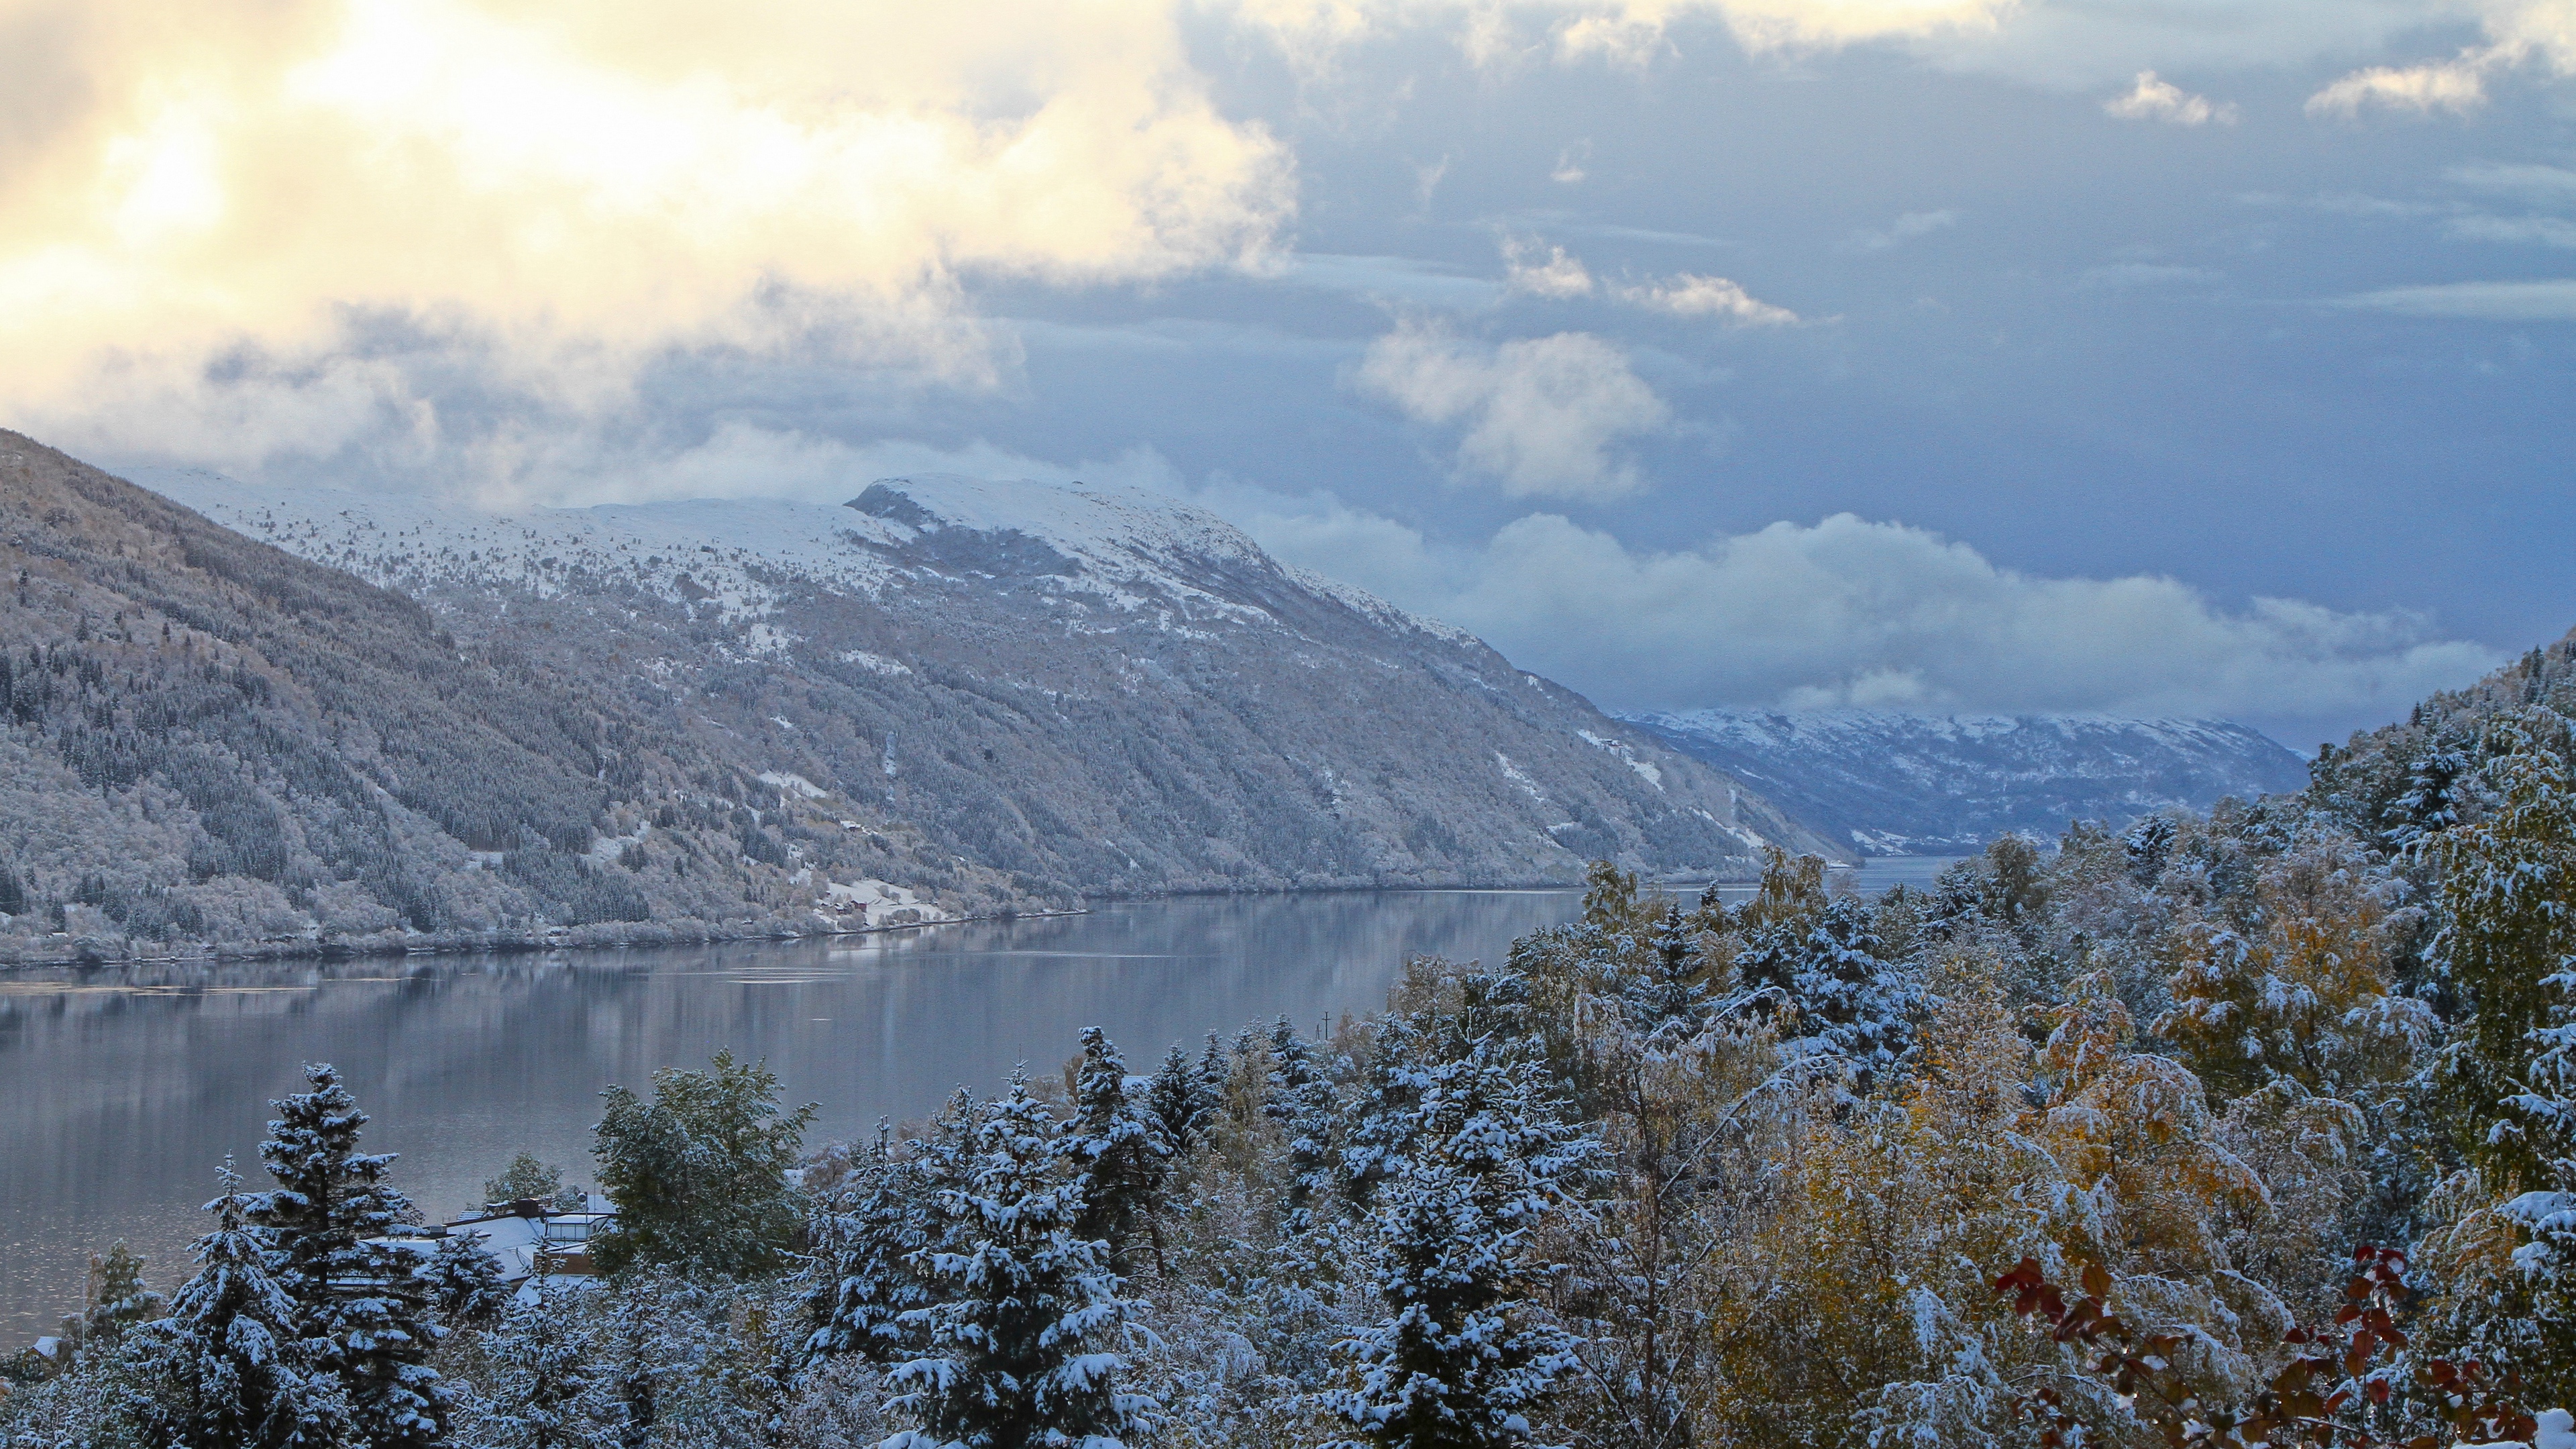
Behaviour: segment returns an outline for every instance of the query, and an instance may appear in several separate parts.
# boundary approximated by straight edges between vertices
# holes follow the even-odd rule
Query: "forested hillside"
[[[1380,1014],[1307,1033],[1285,1021],[1170,1049],[1140,1074],[1100,1034],[1066,1022],[1067,1065],[870,1141],[812,1152],[763,1069],[727,1059],[607,1098],[595,1169],[620,1210],[593,1288],[540,1285],[506,1305],[453,1249],[426,1260],[346,1256],[354,1230],[401,1216],[327,1071],[286,1103],[266,1162],[291,1197],[226,1189],[191,1282],[166,1305],[112,1252],[70,1348],[21,1361],[0,1424],[11,1445],[226,1443],[186,1427],[213,1406],[375,1445],[1088,1445],[1886,1449],[1890,1446],[2537,1446],[2576,1440],[2576,1038],[2576,674],[2564,643],[2329,755],[2307,792],[2066,832],[2053,852],[2009,836],[1924,889],[1836,897],[1821,860],[1775,856],[1750,900],[1670,899],[1599,863],[1579,920],[1523,938],[1498,967],[1413,961]]]
[[[414,602],[238,535],[13,433],[0,436],[0,899],[0,959],[523,940],[654,939],[828,926],[1007,906],[1026,899],[1004,880],[920,848],[918,837],[845,800],[769,782],[585,680],[566,677],[499,641],[458,641]]]
[[[920,826],[941,849],[1064,892],[1141,894],[1167,891],[1575,883],[1595,857],[1654,875],[1750,879],[1765,843],[1842,855],[1735,780],[1603,715],[1577,694],[1523,672],[1473,636],[1275,561],[1235,527],[1147,490],[931,477],[854,482],[847,506],[729,499],[491,514],[425,500],[258,487],[200,472],[168,471],[143,480],[249,535],[407,593],[450,629],[617,696],[756,772],[790,772]]]

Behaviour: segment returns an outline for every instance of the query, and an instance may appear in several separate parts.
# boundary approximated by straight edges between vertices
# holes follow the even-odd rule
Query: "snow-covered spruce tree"
[[[308,1372],[299,1341],[299,1307],[270,1272],[277,1253],[272,1232],[247,1221],[257,1199],[244,1193],[229,1160],[219,1173],[219,1195],[204,1206],[217,1225],[194,1243],[198,1273],[174,1295],[169,1315],[136,1331],[136,1349],[153,1360],[167,1387],[147,1400],[139,1417],[146,1441],[179,1449],[322,1449],[345,1442],[349,1408],[334,1378]]]
[[[426,1359],[442,1331],[426,1318],[430,1293],[414,1256],[377,1241],[413,1218],[409,1202],[383,1179],[394,1155],[358,1152],[360,1130],[368,1120],[328,1064],[309,1064],[303,1071],[312,1090],[272,1102],[279,1113],[259,1154],[278,1187],[250,1195],[249,1223],[266,1231],[274,1248],[278,1284],[296,1304],[300,1353],[313,1369],[335,1377],[349,1402],[355,1437],[375,1449],[407,1449],[441,1442],[447,1421],[446,1391]]]
[[[1055,1127],[1048,1109],[1016,1075],[1009,1093],[977,1110],[965,1180],[936,1194],[954,1246],[918,1251],[913,1265],[936,1301],[902,1315],[902,1327],[918,1350],[887,1376],[900,1393],[887,1408],[917,1420],[919,1428],[886,1440],[886,1449],[1024,1449],[1031,1445],[1111,1449],[1145,1427],[1155,1406],[1148,1398],[1118,1389],[1123,1356],[1109,1345],[1130,1326],[1131,1305],[1121,1298],[1104,1243],[1075,1236],[1073,1225],[1082,1210],[1080,1191],[1056,1172]]]
[[[1130,1262],[1130,1240],[1140,1225],[1153,1232],[1153,1213],[1173,1149],[1143,1101],[1145,1081],[1128,1077],[1122,1056],[1097,1025],[1081,1031],[1083,1054],[1074,1085],[1072,1115],[1064,1124],[1057,1148],[1073,1171],[1082,1204],[1071,1227],[1077,1237],[1107,1242],[1114,1265],[1125,1272]],[[1162,1258],[1158,1237],[1154,1245],[1158,1264]]]
[[[1900,1074],[1913,1049],[1915,1022],[1927,1004],[1923,992],[1901,964],[1884,959],[1869,909],[1845,897],[1804,918],[1794,917],[1757,929],[1735,961],[1741,987],[1721,1008],[1733,1015],[1773,1019],[1791,1055],[1829,1053],[1851,1060],[1861,1089],[1882,1085]]]
[[[502,1282],[498,1263],[473,1234],[457,1233],[444,1238],[421,1271],[430,1309],[445,1327],[482,1327],[495,1321],[509,1306],[512,1294]]]
[[[592,1416],[586,1400],[592,1389],[591,1345],[565,1289],[555,1280],[545,1256],[540,1254],[529,1282],[530,1292],[513,1301],[490,1337],[488,1347],[497,1370],[479,1428],[490,1449],[571,1449],[591,1443]]]
[[[1284,1017],[1276,1023],[1270,1041],[1272,1065],[1265,1116],[1282,1123],[1287,1140],[1288,1182],[1283,1223],[1292,1234],[1312,1227],[1322,1203],[1329,1197],[1338,1172],[1337,1136],[1341,1105],[1331,1077],[1309,1044],[1298,1038]]]
[[[1537,1063],[1515,1059],[1512,1047],[1488,1036],[1458,1059],[1418,1064],[1397,1091],[1376,1093],[1372,1100],[1409,1119],[1373,1130],[1375,1261],[1369,1266],[1387,1315],[1341,1345],[1358,1383],[1332,1397],[1333,1410],[1355,1433],[1343,1445],[1407,1449],[1471,1449],[1520,1443],[1529,1433],[1528,1412],[1548,1395],[1568,1360],[1569,1341],[1561,1331],[1534,1320],[1526,1297],[1534,1269],[1526,1241],[1546,1214],[1569,1209],[1598,1144],[1588,1132],[1566,1122]]]
[[[854,1157],[849,1182],[818,1217],[815,1280],[807,1300],[809,1354],[854,1355],[879,1364],[899,1361],[909,1355],[902,1316],[934,1301],[915,1267],[916,1255],[940,1247],[945,1224],[939,1217],[934,1193],[948,1184],[963,1155],[961,1137],[971,1129],[974,1105],[961,1088],[925,1139],[913,1139],[900,1157],[883,1137]]]
[[[2434,1194],[2441,1225],[2428,1235],[2421,1258],[2442,1285],[2432,1308],[2432,1339],[2439,1349],[2472,1353],[2518,1372],[2538,1403],[2576,1403],[2576,809],[2576,786],[2564,753],[2542,737],[2550,722],[2507,714],[2490,726],[2488,774],[2499,798],[2483,820],[2453,827],[2427,842],[2443,871],[2444,926],[2433,953],[2467,1000],[2470,1013],[2431,1070],[2435,1089],[2459,1105],[2464,1150],[2476,1179],[2456,1178]]]
[[[617,1207],[616,1228],[592,1244],[601,1271],[615,1274],[638,1266],[661,1267],[695,1279],[754,1279],[776,1273],[804,1220],[804,1210],[786,1173],[797,1164],[804,1131],[819,1108],[812,1103],[783,1114],[776,1101],[776,1076],[762,1063],[737,1063],[728,1051],[718,1051],[707,1071],[663,1068],[653,1074],[654,1096],[649,1103],[622,1086],[603,1092],[607,1105],[595,1135],[601,1187]]]
[[[1206,1086],[1203,1071],[1196,1068],[1178,1043],[1174,1043],[1146,1089],[1146,1104],[1162,1132],[1163,1139],[1175,1156],[1186,1156],[1197,1144],[1217,1107],[1217,1095]]]

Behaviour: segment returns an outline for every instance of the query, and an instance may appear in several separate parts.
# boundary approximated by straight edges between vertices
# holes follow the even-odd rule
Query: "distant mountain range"
[[[1750,877],[1766,845],[1833,856],[1970,849],[1995,833],[2299,784],[2298,761],[2253,732],[2226,725],[1713,713],[1613,719],[1462,632],[1270,558],[1238,529],[1144,490],[922,477],[869,483],[844,505],[724,500],[487,514],[413,498],[250,486],[205,471],[143,471],[148,492],[9,432],[0,440],[0,958],[695,938],[842,929],[1071,906],[1088,896],[1206,890],[1572,883],[1598,857],[1662,878]]]
[[[1756,789],[1796,820],[1850,850],[1869,855],[1949,854],[1973,851],[2004,832],[2027,831],[2051,840],[2075,819],[2122,823],[2164,808],[2205,808],[2221,797],[2291,792],[2307,785],[2307,769],[2298,755],[2251,728],[2222,721],[2038,715],[1937,717],[1877,711],[1776,712],[1702,710],[1621,715],[1622,719]]]
[[[205,472],[146,471],[137,480],[248,536],[407,595],[468,648],[498,652],[705,747],[784,802],[917,828],[941,853],[995,871],[1030,895],[1570,882],[1596,857],[1662,876],[1749,876],[1764,844],[1827,852],[1832,848],[1736,782],[1512,664],[1473,636],[1271,559],[1237,528],[1147,490],[921,477],[874,482],[844,505],[715,500],[482,515],[417,499],[255,487]]]

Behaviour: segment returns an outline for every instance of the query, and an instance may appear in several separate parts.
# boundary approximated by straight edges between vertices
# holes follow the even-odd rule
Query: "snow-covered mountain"
[[[478,514],[414,499],[253,486],[201,471],[139,471],[136,480],[240,532],[418,598],[462,637],[510,649],[659,713],[670,728],[712,738],[785,794],[815,793],[915,825],[958,856],[1040,888],[1114,892],[1568,881],[1599,856],[1659,874],[1748,874],[1765,843],[1843,855],[1719,772],[1601,714],[1578,695],[1517,669],[1473,636],[1271,559],[1237,528],[1147,490],[933,477],[880,480],[843,506],[765,500],[702,501]]]
[[[1622,715],[1626,722],[1753,786],[1798,821],[1864,855],[1944,854],[1974,850],[2002,833],[2025,830],[2052,837],[2076,819],[2122,822],[2168,807],[2204,808],[2227,794],[2248,797],[2304,788],[2307,769],[2296,754],[2251,728],[2223,721],[2038,715],[1938,717],[1878,711],[1776,712],[1701,710]]]

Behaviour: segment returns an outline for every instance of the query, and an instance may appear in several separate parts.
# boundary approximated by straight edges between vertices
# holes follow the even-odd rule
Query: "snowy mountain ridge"
[[[1249,622],[1272,619],[1268,612],[1218,595],[1194,582],[1210,570],[1269,572],[1386,625],[1459,643],[1476,642],[1466,631],[1409,613],[1363,590],[1274,562],[1247,535],[1223,520],[1171,497],[1140,488],[920,475],[879,480],[845,505],[751,498],[487,510],[416,495],[360,495],[336,490],[248,484],[208,470],[142,467],[127,476],[236,530],[388,586],[415,591],[440,584],[502,585],[556,597],[582,578],[626,580],[670,602],[712,602],[731,620],[761,618],[777,608],[787,579],[872,598],[921,574],[1033,571],[1050,592],[1130,613],[1175,604]]]
[[[427,500],[247,484],[201,471],[140,469],[136,479],[244,534],[414,597],[459,636],[612,690],[761,779],[798,779],[866,814],[914,823],[958,857],[1005,872],[1036,893],[1571,882],[1601,857],[1660,876],[1746,876],[1766,843],[1845,856],[1727,777],[1605,716],[1577,694],[1520,671],[1474,636],[1271,558],[1241,530],[1181,501],[1145,490],[928,476],[875,480],[844,505],[725,499],[483,513]]]
[[[2305,786],[2305,767],[2294,753],[2249,727],[2225,721],[2056,715],[1931,716],[1867,710],[1805,712],[1704,709],[1618,716],[1700,760],[1748,782],[1812,829],[1870,855],[1943,854],[1974,850],[1999,834],[2023,830],[2051,837],[2076,819],[2128,820],[2166,808],[2203,809],[2222,796],[2279,793]]]

